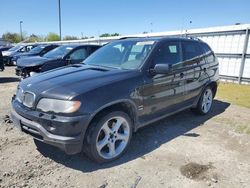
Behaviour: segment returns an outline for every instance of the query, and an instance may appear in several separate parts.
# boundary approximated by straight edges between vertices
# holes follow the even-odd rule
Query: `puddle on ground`
[[[180,167],[181,174],[190,179],[204,179],[206,175],[205,175],[207,171],[213,167],[211,164],[206,165],[202,165],[197,163],[190,162],[192,163],[189,163],[185,165]]]

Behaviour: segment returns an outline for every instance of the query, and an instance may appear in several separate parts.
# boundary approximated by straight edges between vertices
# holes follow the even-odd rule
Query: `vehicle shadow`
[[[0,84],[7,83],[18,82],[21,80],[19,78],[13,77],[0,77]]]
[[[148,153],[149,153],[158,148],[163,144],[164,144],[179,136],[196,137],[201,135],[194,133],[187,133],[196,127],[200,126],[209,119],[222,113],[230,106],[230,104],[222,101],[215,100],[213,104],[213,108],[210,113],[204,116],[195,115],[189,110],[184,111],[140,129],[134,135],[128,150],[122,157],[117,160],[113,162],[105,164],[98,164],[93,162],[86,157],[85,156],[75,155],[70,156],[66,154],[58,149],[51,146],[46,145],[38,151],[43,155],[49,158],[70,168],[84,172],[90,172],[95,171],[101,169],[109,168],[123,164],[143,156]]]

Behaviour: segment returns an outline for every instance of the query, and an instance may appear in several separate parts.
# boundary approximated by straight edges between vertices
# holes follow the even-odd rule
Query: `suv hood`
[[[53,59],[49,59],[44,57],[36,56],[32,56],[34,57],[27,57],[18,59],[17,64],[18,67],[30,67],[42,65],[48,61],[50,61]]]
[[[78,64],[76,65],[69,66],[65,68],[61,68],[50,71],[25,79],[20,83],[20,87],[25,91],[29,91],[35,93],[37,96],[61,99],[70,99],[78,96],[86,92],[96,88],[107,84],[111,84],[114,82],[131,77],[131,76],[135,76],[135,70],[106,69],[102,68],[95,67],[87,65],[82,65]]]

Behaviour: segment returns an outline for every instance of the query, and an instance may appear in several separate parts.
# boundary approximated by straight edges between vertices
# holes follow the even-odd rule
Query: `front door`
[[[151,63],[151,69],[157,64],[169,64],[170,68],[169,72],[166,74],[158,74],[146,77],[145,82],[142,93],[143,95],[144,114],[141,120],[143,124],[150,120],[158,118],[170,113],[174,112],[182,108],[182,104],[184,100],[184,93],[185,85],[184,87],[185,79],[185,74],[182,70],[182,63],[181,46],[180,42],[176,41],[169,42],[165,42],[160,45],[156,50]]]

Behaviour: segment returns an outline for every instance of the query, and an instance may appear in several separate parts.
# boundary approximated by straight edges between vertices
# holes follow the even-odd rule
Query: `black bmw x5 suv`
[[[116,159],[126,151],[132,137],[132,133],[142,127],[160,119],[188,108],[203,115],[209,113],[218,86],[218,61],[210,47],[205,43],[198,40],[179,38],[130,38],[112,42],[99,49],[85,60],[82,64],[78,64],[48,72],[23,80],[18,87],[17,92],[12,101],[12,118],[16,126],[24,132],[33,136],[38,148],[44,143],[58,147],[68,154],[75,154],[83,151],[92,159],[100,163]]]

